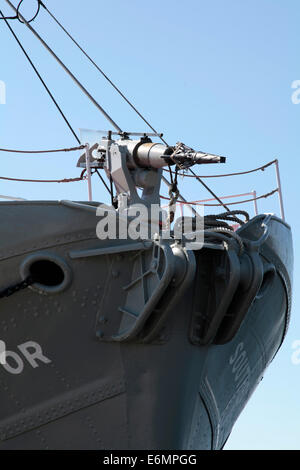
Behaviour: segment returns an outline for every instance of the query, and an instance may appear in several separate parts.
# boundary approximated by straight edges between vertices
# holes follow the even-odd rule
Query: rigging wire
[[[38,15],[40,11],[41,1],[39,0],[37,0],[37,9],[35,15],[29,20],[26,21],[29,23],[30,23],[35,20]],[[21,0],[18,5],[17,8],[17,12],[16,14],[18,21],[24,24],[24,23],[20,18],[19,11],[21,6],[23,2],[23,0]]]
[[[52,153],[65,152],[69,152],[83,149],[86,147],[83,145],[79,145],[81,146],[68,148],[61,149],[41,150],[24,150],[6,149],[0,148],[0,151],[3,152],[13,153],[30,154],[35,154]]]
[[[75,138],[79,145],[78,147],[74,147],[69,149],[60,149],[41,151],[22,151],[7,149],[0,149],[0,151],[4,151],[16,153],[49,153],[65,151],[65,152],[70,151],[82,149],[86,146],[79,144],[81,144],[80,140],[59,105],[37,69],[15,33],[5,17],[0,9],[0,13],[10,31],[32,67],[38,77],[46,90],[48,94],[63,118],[65,122]],[[83,173],[79,178],[75,178],[59,180],[24,180],[8,178],[2,177],[1,179],[20,181],[37,182],[41,182],[45,183],[52,182],[72,182],[79,181],[83,179]],[[19,9],[23,0],[21,0],[17,8],[17,14],[19,19]],[[110,192],[103,178],[99,175],[103,183],[108,190]],[[34,18],[29,21],[32,21],[37,16],[38,11]],[[40,1],[39,6],[40,8]],[[24,23],[23,21],[20,22]]]
[[[19,12],[20,8],[24,0],[20,0],[16,9],[16,15],[12,17],[4,17],[0,18],[0,20],[5,20],[3,19],[9,20],[13,20],[17,19],[18,20],[22,23],[25,23],[20,19]],[[39,0],[37,0],[38,6],[37,5],[37,10],[33,17],[29,20],[26,21],[29,23],[30,23],[35,20],[38,15],[40,11],[41,1]]]
[[[116,85],[108,76],[97,64],[83,48],[67,30],[58,20],[54,15],[47,7],[44,3],[40,1],[41,5],[56,23],[65,33],[77,47],[108,82],[117,92],[127,103],[134,111],[146,124],[162,141],[166,145],[168,146],[167,142],[166,142],[149,122],[138,110],[133,104]]]
[[[81,143],[79,139],[67,118],[66,117],[61,108],[54,97],[52,93],[46,84],[36,67],[33,63],[31,59],[21,43],[19,39],[3,14],[1,10],[0,9],[0,13],[2,17],[2,18],[5,22],[11,33],[21,49],[34,71],[46,90],[51,99],[59,112],[73,135],[78,143],[78,144],[82,144]]]
[[[99,172],[97,168],[95,171],[96,174],[97,172],[97,174],[105,187],[111,196],[112,196],[111,190],[109,188],[101,174]]]
[[[76,182],[81,181],[86,179],[82,172],[81,176],[79,177],[71,178],[67,178],[56,180],[58,179],[53,180],[35,179],[24,179],[9,177],[0,176],[0,180],[14,181],[21,182],[40,183],[63,183]]]
[[[108,114],[82,84],[65,64],[55,53],[46,42],[19,12],[19,16],[24,23],[28,28],[35,36],[41,43],[45,48],[55,59],[63,69],[73,80],[81,90],[97,108],[105,117],[119,133],[122,133],[122,130]],[[9,1],[11,0],[6,0],[10,7],[17,13],[16,7]]]
[[[253,198],[240,201],[230,202],[232,203],[227,203],[227,205],[233,205],[246,203],[255,201],[264,198],[268,198],[280,190],[277,188],[265,194],[264,194]],[[198,201],[180,201],[180,204],[185,204],[193,206],[194,206],[217,207],[224,205],[222,204],[205,204]],[[165,200],[169,200],[169,198],[164,196],[160,195],[160,198]]]
[[[260,170],[263,171],[268,167],[276,163],[276,159],[271,161],[259,167],[246,171],[231,173],[226,174],[208,175],[196,175],[196,177],[205,178],[209,178],[228,177],[249,174]],[[189,175],[184,173],[179,176],[191,178],[195,178],[195,176],[193,175]],[[169,171],[165,169],[164,169],[164,171]],[[175,174],[175,171],[171,173]]]
[[[110,189],[111,203],[113,207],[117,208],[116,201],[114,198],[113,184],[113,180],[111,174],[109,178],[110,184]]]
[[[207,189],[210,193],[219,203],[219,205],[222,205],[229,213],[230,209],[227,206],[206,184],[206,183],[203,182],[200,177],[197,176],[191,168],[189,168],[189,170],[192,174],[197,180],[198,181]]]
[[[18,19],[18,14],[19,8],[21,5],[23,1],[24,0],[21,0],[18,5],[17,8],[16,12],[18,13],[14,16],[8,17],[10,16],[6,17],[3,17],[5,16],[1,13],[2,14],[2,18],[0,18],[0,20],[13,20]]]

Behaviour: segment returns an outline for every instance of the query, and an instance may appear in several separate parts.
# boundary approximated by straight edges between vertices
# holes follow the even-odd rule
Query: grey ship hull
[[[214,297],[216,288],[213,271],[208,275],[210,260],[217,251],[206,248],[196,253],[196,276],[184,292],[175,298],[155,335],[147,341],[101,341],[100,326],[115,312],[104,303],[109,298],[118,305],[121,301],[124,283],[131,281],[130,259],[126,253],[83,257],[74,257],[72,253],[106,246],[106,242],[97,239],[95,231],[95,213],[55,202],[10,202],[0,204],[1,221],[0,284],[3,288],[13,285],[26,275],[30,263],[43,258],[61,261],[66,277],[59,288],[49,286],[48,291],[36,285],[1,299],[1,339],[5,341],[8,352],[6,365],[0,364],[0,449],[221,449],[236,420],[281,344],[287,328],[290,308],[292,265],[292,241],[289,227],[274,216],[271,221],[269,237],[260,248],[260,256],[264,263],[275,267],[260,287],[232,339],[222,344],[222,340],[203,343],[197,324],[202,298],[206,298],[213,314],[214,308],[207,296],[209,289]],[[241,235],[254,240],[259,239],[262,216],[258,216],[238,231]],[[111,262],[116,258],[117,267]]]

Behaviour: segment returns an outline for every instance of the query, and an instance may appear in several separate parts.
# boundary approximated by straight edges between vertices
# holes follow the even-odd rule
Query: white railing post
[[[279,168],[279,164],[277,158],[275,161],[276,176],[278,191],[279,198],[280,210],[281,217],[285,222],[285,217],[284,210],[283,201],[281,184]]]
[[[258,209],[257,202],[256,198],[257,196],[256,190],[253,190],[252,192],[253,196],[254,210],[255,216],[259,215],[258,214]]]
[[[85,145],[85,149],[86,167],[87,174],[88,192],[88,200],[91,201],[92,201],[92,185],[91,178],[90,159],[90,147],[88,143]]]

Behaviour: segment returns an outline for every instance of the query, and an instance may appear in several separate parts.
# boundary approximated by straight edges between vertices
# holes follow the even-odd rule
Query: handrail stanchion
[[[180,201],[179,204],[179,205],[181,213],[181,217],[183,217],[184,213],[183,215],[183,205]]]
[[[279,200],[280,206],[280,211],[281,217],[285,222],[285,217],[284,210],[282,193],[280,175],[279,168],[279,164],[277,158],[275,161],[276,176],[278,189]]]
[[[257,196],[256,190],[253,190],[252,192],[253,196],[254,210],[255,216],[259,215],[258,214],[258,209],[257,202],[256,198]]]
[[[86,167],[87,174],[88,192],[88,200],[91,201],[92,201],[92,185],[91,178],[90,159],[90,147],[88,143],[85,145],[85,149]]]

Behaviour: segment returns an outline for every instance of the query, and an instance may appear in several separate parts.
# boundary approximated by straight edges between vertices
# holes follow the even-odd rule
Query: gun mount
[[[180,142],[174,146],[170,146],[152,141],[148,134],[143,134],[139,140],[131,140],[128,133],[122,134],[122,138],[115,140],[111,137],[113,133],[109,132],[107,137],[103,137],[100,142],[90,147],[89,159],[91,168],[104,169],[108,178],[114,183],[117,193],[118,199],[126,197],[127,201],[127,206],[138,203],[142,203],[148,206],[152,204],[159,204],[159,192],[162,175],[162,171],[164,167],[176,165],[180,169],[186,169],[196,164],[225,163],[226,159],[225,157],[195,150]],[[84,168],[86,167],[86,156],[84,153],[79,160],[77,166]],[[138,195],[137,188],[143,189],[141,197]]]

